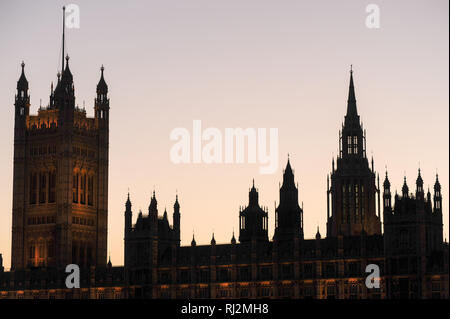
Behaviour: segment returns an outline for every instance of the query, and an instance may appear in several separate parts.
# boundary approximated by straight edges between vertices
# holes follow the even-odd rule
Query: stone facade
[[[107,259],[107,224],[108,202],[109,100],[107,96],[108,89],[103,77],[103,67],[95,101],[95,118],[86,117],[86,111],[75,105],[75,90],[67,56],[63,75],[58,74],[58,80],[55,89],[51,85],[50,100],[47,107],[39,107],[38,115],[30,115],[30,96],[28,92],[28,84],[22,62],[22,73],[18,82],[15,103],[14,155],[12,226],[12,269],[17,270],[33,267],[62,267],[73,262],[85,266],[94,265],[105,266]]]

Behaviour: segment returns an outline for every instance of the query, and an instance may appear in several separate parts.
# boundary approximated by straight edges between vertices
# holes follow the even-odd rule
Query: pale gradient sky
[[[448,1],[332,1],[163,0],[159,1],[76,1],[81,11],[80,29],[67,30],[67,45],[79,106],[85,101],[88,115],[92,117],[95,89],[103,63],[110,94],[109,250],[113,264],[123,264],[123,214],[127,188],[130,187],[135,219],[140,207],[146,214],[154,185],[161,215],[166,205],[171,218],[176,189],[179,195],[181,207],[182,244],[190,244],[194,228],[197,244],[209,244],[213,230],[218,243],[230,242],[233,228],[238,231],[238,206],[247,204],[249,188],[253,177],[260,192],[260,203],[269,207],[269,236],[273,236],[274,202],[279,200],[278,185],[289,152],[299,187],[299,201],[304,203],[305,238],[313,238],[318,224],[324,236],[326,217],[326,175],[330,171],[332,154],[336,155],[338,147],[338,131],[345,114],[349,75],[349,65],[353,63],[358,110],[367,132],[367,148],[369,156],[373,150],[376,170],[383,176],[387,164],[392,187],[400,191],[405,171],[410,189],[414,190],[419,161],[425,186],[433,186],[437,169],[443,189],[444,231],[448,239],[449,187],[449,146]],[[25,60],[31,95],[31,113],[36,114],[40,98],[47,105],[51,81],[55,81],[60,58],[61,8],[66,3],[59,1],[0,1],[0,14],[0,248],[6,268],[10,266],[13,138],[13,106],[16,83],[20,74],[20,61]],[[216,127],[223,131],[227,127],[279,128],[280,166],[275,175],[261,175],[255,164],[215,165],[198,164],[176,165],[170,162],[169,151],[173,143],[169,138],[170,131],[177,127],[187,127],[191,132],[193,119],[201,119],[204,127]],[[365,6],[370,3],[378,4],[381,11],[381,29],[367,29]]]

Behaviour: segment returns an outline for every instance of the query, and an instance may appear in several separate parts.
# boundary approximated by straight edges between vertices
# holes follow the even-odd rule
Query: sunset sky
[[[448,0],[392,1],[345,1],[187,0],[131,1],[72,1],[80,7],[80,29],[66,29],[66,42],[79,106],[86,106],[88,116],[92,117],[96,85],[100,76],[100,65],[104,65],[110,100],[110,143],[108,252],[114,265],[123,265],[124,205],[129,187],[135,219],[140,209],[147,214],[151,193],[155,189],[160,215],[167,208],[171,220],[176,192],[181,206],[181,245],[190,244],[194,230],[197,245],[209,244],[213,231],[217,243],[229,243],[234,228],[237,238],[239,206],[248,204],[248,192],[254,177],[261,204],[269,208],[269,237],[274,235],[274,203],[279,201],[279,185],[289,152],[299,190],[299,201],[304,203],[305,238],[313,238],[318,225],[323,237],[326,233],[326,178],[331,169],[331,161],[338,151],[338,133],[346,111],[350,63],[353,67],[358,111],[367,133],[367,154],[373,157],[382,182],[387,167],[393,190],[400,191],[405,173],[410,190],[414,192],[417,170],[420,164],[425,188],[433,186],[438,171],[443,192],[444,234],[448,241],[449,217],[449,33]],[[14,97],[23,59],[31,96],[31,114],[37,113],[41,98],[43,107],[49,103],[50,86],[60,68],[62,9],[63,1],[0,1],[0,248],[6,268],[10,268],[12,201]],[[192,133],[193,120],[201,120],[203,128],[214,127],[223,132],[227,128],[279,128],[279,166],[275,174],[260,175],[259,164],[174,164],[170,159],[170,150],[174,143],[168,136],[174,128],[185,128]],[[380,29],[366,28],[366,5],[376,3],[380,9]]]

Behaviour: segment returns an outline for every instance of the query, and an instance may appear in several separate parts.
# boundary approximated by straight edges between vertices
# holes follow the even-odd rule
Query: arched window
[[[73,203],[78,203],[78,194],[79,178],[79,174],[76,172],[74,172],[73,177]]]
[[[34,242],[31,242],[29,248],[29,257],[30,259],[34,259],[35,257],[35,246]]]
[[[364,185],[361,185],[361,213],[363,219],[365,215],[365,200]]]
[[[353,153],[356,154],[358,153],[358,138],[359,137],[355,136],[353,138]]]
[[[346,218],[347,203],[346,194],[346,187],[344,184],[342,187],[342,222],[344,222],[345,224]]]
[[[56,173],[54,170],[49,172],[49,197],[48,202],[50,203],[54,203],[56,199]]]
[[[80,192],[80,204],[85,204],[86,202],[86,175],[85,173],[81,175]]]
[[[30,176],[30,196],[29,200],[30,204],[36,204],[37,192],[37,174],[35,173],[31,173]]]
[[[47,176],[46,172],[41,172],[39,175],[39,203],[45,203],[47,194],[46,195],[47,187]]]
[[[352,154],[352,148],[353,150],[352,143],[352,138],[353,137],[349,136],[347,138],[347,144],[348,154]]]
[[[94,193],[94,176],[90,175],[88,178],[88,205],[92,206],[93,205]]]

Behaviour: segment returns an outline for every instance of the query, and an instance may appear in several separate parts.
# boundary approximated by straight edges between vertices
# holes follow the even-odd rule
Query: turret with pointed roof
[[[289,157],[287,163],[283,176],[283,182],[280,191],[280,201],[275,213],[275,232],[274,237],[277,241],[292,240],[295,238],[303,239],[303,212],[298,203],[298,189],[295,183],[294,173],[291,166]]]
[[[259,196],[253,179],[252,187],[249,192],[249,203],[247,207],[239,212],[239,242],[248,242],[254,239],[258,241],[268,241],[268,214],[265,210],[260,207],[259,202]]]

